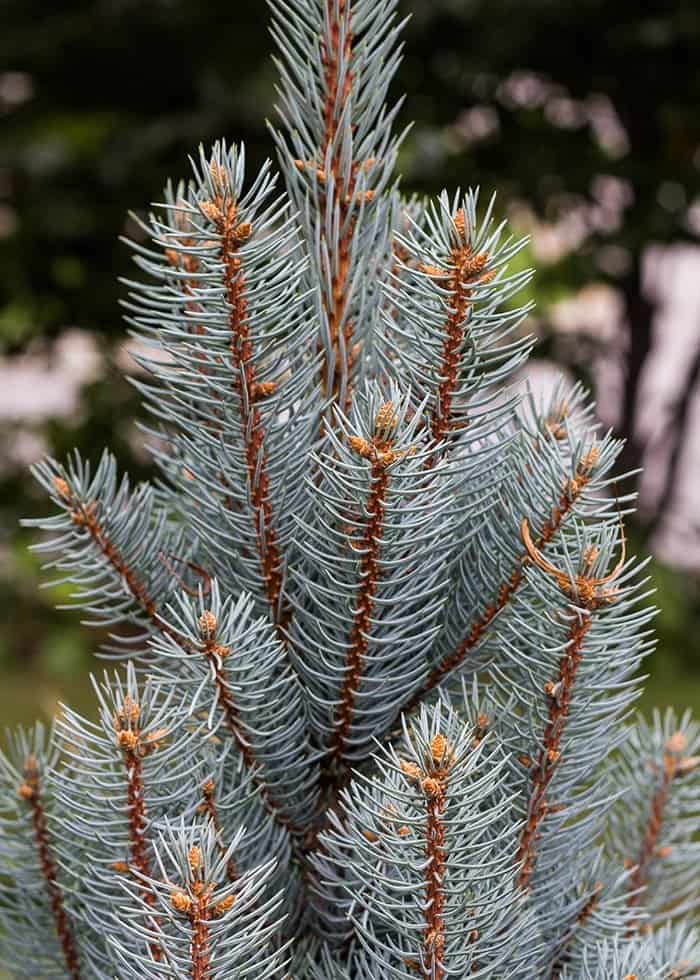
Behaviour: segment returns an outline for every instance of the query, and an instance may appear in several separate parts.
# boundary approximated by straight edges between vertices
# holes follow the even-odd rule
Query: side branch
[[[209,922],[225,913],[233,904],[233,895],[219,903],[212,905],[213,884],[205,882],[202,876],[202,855],[198,846],[192,846],[188,852],[188,862],[190,879],[187,885],[187,890],[176,889],[171,892],[170,901],[174,910],[188,919],[191,932],[190,949],[190,980],[211,980],[211,959],[209,945]]]
[[[259,789],[264,806],[276,822],[282,826],[292,835],[299,835],[303,832],[285,813],[260,775],[260,767],[253,750],[245,734],[245,727],[225,673],[223,662],[230,652],[229,648],[216,643],[214,637],[215,619],[211,611],[207,610],[200,617],[200,629],[204,643],[203,652],[210,666],[216,689],[218,703],[228,728],[241,754],[246,766],[251,772],[253,781]]]
[[[255,773],[259,768],[252,749],[242,734],[242,725],[239,713],[223,671],[222,658],[229,651],[213,642],[213,628],[209,624],[210,613],[205,613],[200,621],[202,636],[205,641],[204,649],[193,644],[167,624],[161,617],[156,604],[140,581],[131,570],[117,549],[103,532],[97,519],[95,505],[85,506],[76,499],[65,480],[57,476],[53,481],[57,491],[71,507],[74,522],[86,529],[112,566],[120,575],[134,598],[160,633],[174,641],[186,654],[204,654],[212,666],[217,698],[227,724],[248,768]],[[256,781],[259,786],[264,800],[275,819],[291,832],[298,833],[297,829],[279,809],[262,781],[257,776]]]
[[[64,906],[62,891],[57,879],[57,871],[50,844],[46,816],[42,801],[38,764],[34,756],[30,755],[25,761],[24,770],[24,780],[18,789],[19,796],[25,801],[30,812],[39,865],[48,896],[50,908],[68,974],[72,980],[80,980],[79,960],[73,935]]]
[[[278,627],[285,626],[290,610],[279,607],[282,584],[282,563],[273,516],[270,494],[264,427],[260,411],[255,404],[256,398],[268,393],[266,384],[257,384],[245,293],[245,282],[241,270],[241,261],[237,254],[240,245],[247,240],[252,230],[250,224],[237,222],[237,206],[228,197],[223,175],[219,175],[220,194],[213,203],[215,224],[221,236],[221,249],[231,337],[229,345],[234,373],[234,388],[238,397],[243,445],[249,485],[253,519],[262,577],[273,620]]]
[[[393,463],[405,456],[407,450],[393,450],[394,434],[398,421],[393,402],[387,401],[380,406],[374,421],[374,434],[370,442],[357,435],[348,436],[348,444],[355,453],[370,463],[368,497],[366,507],[367,521],[357,547],[359,554],[359,581],[356,607],[349,635],[345,671],[336,712],[334,735],[330,751],[331,768],[342,761],[352,724],[358,689],[361,681],[370,638],[371,620],[380,573],[381,537],[386,505],[386,497],[390,480],[389,469]],[[336,780],[340,774],[336,772],[332,774]]]
[[[476,648],[496,617],[510,602],[524,581],[524,567],[531,560],[526,550],[519,556],[508,580],[500,585],[497,596],[470,625],[464,640],[432,669],[423,685],[401,711],[409,712],[415,709],[430,692],[453,670],[461,664],[470,652]],[[566,481],[558,502],[553,509],[538,538],[535,547],[541,550],[551,541],[591,480],[593,468],[597,459],[597,452],[594,448],[579,461],[574,478]]]
[[[151,877],[148,840],[146,835],[147,819],[143,774],[142,759],[152,751],[158,748],[159,741],[167,732],[155,731],[143,736],[138,726],[140,708],[128,695],[114,717],[117,746],[121,747],[125,769],[130,859],[128,867],[136,870],[140,876],[142,899],[149,908],[155,906],[155,898],[152,888],[146,883]],[[158,962],[162,957],[162,950],[156,942],[150,945],[152,958]]]
[[[420,972],[425,980],[442,980],[446,975],[444,960],[446,926],[445,919],[445,884],[448,854],[446,843],[446,830],[445,815],[450,766],[454,755],[446,737],[438,731],[430,740],[430,763],[424,770],[414,763],[402,761],[401,769],[408,778],[417,782],[426,799],[425,884],[423,947],[421,961],[405,961],[408,966]]]
[[[533,778],[527,811],[528,815],[522,834],[516,861],[519,866],[518,884],[524,889],[528,888],[535,866],[537,854],[537,842],[540,835],[540,828],[550,808],[547,798],[547,791],[561,756],[561,742],[566,726],[577,671],[582,659],[584,639],[591,625],[590,613],[583,618],[577,616],[570,629],[566,650],[560,662],[558,679],[556,683],[549,682],[544,686],[549,702],[549,719],[544,731],[540,751],[533,768]]]
[[[372,464],[370,488],[367,505],[368,520],[358,547],[362,555],[360,562],[360,583],[356,609],[348,643],[347,663],[341,690],[333,746],[331,752],[333,759],[340,760],[343,756],[352,722],[357,692],[361,680],[369,639],[370,623],[379,573],[380,538],[389,478],[386,467],[378,461]]]
[[[444,973],[443,961],[445,937],[444,907],[445,903],[444,884],[447,861],[447,852],[445,846],[445,835],[444,812],[446,804],[447,777],[441,772],[423,781],[423,787],[428,796],[426,838],[426,857],[427,861],[424,945],[425,976],[426,980],[442,980]]]
[[[598,906],[603,886],[601,882],[597,882],[586,901],[578,913],[574,927],[560,948],[552,967],[549,980],[559,980],[564,969],[570,958],[570,945],[574,937],[585,924]]]
[[[474,285],[487,282],[493,277],[493,273],[484,270],[489,258],[488,253],[475,254],[465,239],[467,233],[464,211],[460,208],[452,218],[454,227],[462,243],[453,249],[449,255],[446,269],[423,265],[420,269],[438,281],[442,281],[450,296],[444,330],[444,337],[437,392],[431,420],[431,431],[435,443],[442,441],[453,428],[452,407],[455,390],[458,384],[465,337],[467,316]]]
[[[86,505],[78,500],[66,481],[61,477],[56,476],[53,480],[54,488],[58,494],[69,507],[72,521],[76,526],[84,528],[100,552],[104,556],[125,585],[132,597],[154,627],[162,634],[173,640],[187,653],[193,652],[193,647],[161,618],[155,601],[137,575],[108,536],[101,525],[97,515],[97,505],[94,501]]]
[[[659,771],[658,785],[650,802],[645,830],[635,863],[629,860],[625,863],[633,869],[630,881],[630,892],[627,905],[631,909],[638,907],[641,902],[643,892],[648,885],[651,871],[654,863],[659,857],[663,857],[663,850],[657,846],[663,825],[666,808],[674,780],[692,770],[697,764],[697,758],[682,756],[688,744],[686,737],[682,731],[677,731],[667,740]],[[639,924],[633,920],[628,931],[628,937],[634,936]]]

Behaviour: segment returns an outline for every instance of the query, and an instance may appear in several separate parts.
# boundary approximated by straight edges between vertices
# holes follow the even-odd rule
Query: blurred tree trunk
[[[640,438],[636,425],[640,387],[644,370],[652,345],[652,330],[655,307],[644,295],[642,285],[642,255],[636,254],[633,259],[630,270],[619,283],[624,302],[624,315],[629,337],[621,415],[617,433],[627,441],[618,461],[618,472],[622,475],[641,468],[645,446]]]

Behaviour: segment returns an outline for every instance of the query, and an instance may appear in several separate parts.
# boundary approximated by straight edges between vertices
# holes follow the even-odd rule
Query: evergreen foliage
[[[289,0],[274,5],[273,34],[279,47],[280,119],[273,131],[286,192],[277,192],[270,164],[250,180],[242,147],[219,144],[193,161],[190,179],[170,186],[132,248],[142,279],[127,283],[126,313],[143,351],[136,383],[154,417],[147,436],[160,472],[153,485],[132,488],[106,452],[95,469],[76,455],[64,465],[49,459],[35,473],[55,502],[57,515],[37,524],[51,535],[40,546],[90,622],[107,623],[114,635],[102,655],[121,661],[95,685],[100,714],[93,722],[65,707],[52,732],[17,733],[2,758],[0,941],[4,961],[17,977],[374,980],[469,978],[700,977],[700,946],[691,925],[698,898],[694,863],[700,802],[698,730],[688,717],[631,721],[639,665],[653,642],[642,564],[627,555],[623,519],[631,501],[611,493],[620,443],[596,430],[592,408],[580,388],[560,389],[542,406],[516,382],[530,347],[516,293],[527,277],[506,268],[518,247],[473,190],[426,203],[403,200],[392,176],[399,142],[385,95],[399,58],[396,0]]]

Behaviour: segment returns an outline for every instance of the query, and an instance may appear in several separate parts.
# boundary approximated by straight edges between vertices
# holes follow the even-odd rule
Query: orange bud
[[[200,633],[204,639],[210,639],[215,633],[217,622],[216,618],[213,612],[207,609],[203,611],[199,617],[198,622]]]
[[[431,739],[430,746],[431,753],[434,763],[439,764],[444,759],[448,746],[447,738],[442,733],[438,733]]]
[[[170,899],[172,907],[177,911],[181,913],[185,913],[189,912],[192,903],[190,897],[181,891],[173,891],[171,894]]]
[[[401,771],[407,776],[412,779],[420,779],[422,775],[421,771],[415,763],[403,760],[402,760],[400,764]]]

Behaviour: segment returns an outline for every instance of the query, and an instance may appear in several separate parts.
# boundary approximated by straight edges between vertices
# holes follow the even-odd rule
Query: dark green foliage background
[[[587,379],[596,341],[583,339],[574,349],[560,344],[547,318],[552,302],[593,281],[608,282],[621,292],[631,327],[620,434],[633,433],[638,382],[652,344],[653,306],[641,289],[641,254],[648,242],[698,242],[685,221],[685,207],[700,191],[700,76],[696,69],[700,43],[700,7],[692,0],[653,3],[545,0],[406,0],[406,51],[395,92],[407,91],[403,120],[417,120],[399,161],[406,189],[432,193],[444,186],[476,184],[498,190],[502,207],[518,198],[552,221],[575,199],[590,201],[597,174],[622,177],[634,187],[634,201],[619,229],[591,235],[583,247],[555,264],[539,268],[534,290],[542,339],[539,354],[558,357],[575,374]],[[273,115],[275,69],[271,61],[265,5],[251,0],[99,0],[53,3],[37,0],[1,3],[0,73],[17,72],[32,85],[29,99],[0,102],[0,205],[7,220],[0,242],[0,345],[6,358],[45,350],[67,326],[90,330],[107,356],[123,337],[117,277],[128,273],[128,255],[117,236],[129,232],[128,208],[143,209],[158,196],[166,177],[186,174],[188,152],[221,136],[246,142],[251,170],[272,150],[264,119]],[[85,667],[99,638],[80,629],[76,615],[53,611],[60,589],[37,594],[38,566],[26,550],[28,535],[17,530],[17,520],[46,506],[23,469],[5,463],[0,473],[2,527],[0,545],[4,613],[0,639],[0,713],[8,722],[53,712],[58,696],[89,704]],[[651,574],[658,589],[660,650],[652,659],[653,680],[645,702],[700,703],[700,603],[697,577],[654,564]],[[93,457],[108,443],[134,475],[145,475],[144,462],[130,451],[130,420],[140,413],[136,397],[116,367],[83,390],[79,415],[42,424],[54,454],[62,457],[74,444]],[[615,158],[599,145],[589,125],[553,126],[544,107],[507,107],[499,94],[501,82],[514,71],[533,72],[560,86],[560,95],[580,103],[597,93],[609,97],[628,135],[629,151]],[[495,112],[498,130],[469,147],[454,140],[453,121],[475,104]],[[678,350],[688,362],[688,386],[669,410],[668,436],[681,451],[687,436],[689,395],[700,369],[697,353]],[[641,549],[664,518],[676,482],[672,466],[659,509],[631,531]],[[624,251],[627,266],[613,275],[600,257],[611,245]],[[631,440],[625,465],[633,467],[643,460],[646,447]],[[680,205],[659,204],[659,189],[671,186]],[[0,421],[0,454],[11,435],[10,423]]]

